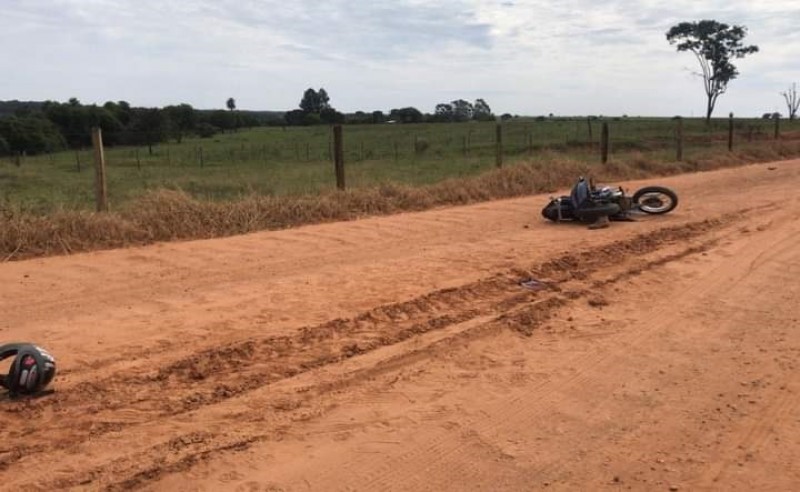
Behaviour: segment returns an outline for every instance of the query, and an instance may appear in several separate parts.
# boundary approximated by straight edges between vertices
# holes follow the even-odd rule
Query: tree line
[[[187,104],[172,105],[161,108],[132,107],[127,101],[107,102],[103,106],[82,104],[77,99],[73,98],[65,103],[49,101],[29,107],[16,108],[13,114],[0,118],[0,155],[21,153],[34,154],[54,152],[71,148],[87,147],[91,145],[91,127],[99,127],[103,129],[104,141],[107,145],[153,145],[170,140],[181,142],[186,135],[209,137],[217,133],[265,124],[264,120],[246,112],[238,112],[233,109],[225,110],[198,110]]]
[[[482,98],[473,104],[461,99],[448,103],[438,104],[431,115],[412,107],[395,108],[386,113],[379,111],[345,114],[338,111],[331,105],[330,97],[323,87],[318,90],[310,88],[304,92],[298,108],[284,113],[236,111],[235,98],[226,99],[226,110],[198,110],[187,104],[172,105],[161,108],[132,107],[127,101],[107,102],[101,106],[83,104],[75,97],[64,103],[52,101],[25,104],[14,101],[0,104],[12,110],[11,114],[0,114],[0,155],[10,155],[19,153],[38,154],[91,146],[91,128],[99,127],[103,130],[104,142],[108,146],[125,145],[151,146],[171,140],[179,143],[187,136],[211,137],[217,133],[264,125],[301,126],[324,124],[364,124],[481,121],[495,119],[488,105]]]
[[[378,110],[370,112],[358,111],[351,114],[344,114],[336,110],[331,104],[328,92],[323,88],[316,90],[309,87],[304,93],[297,109],[289,111],[285,114],[285,121],[288,126],[307,126],[319,124],[376,124],[387,123],[460,122],[473,120],[482,121],[490,121],[496,119],[490,108],[484,99],[477,99],[474,104],[462,99],[446,103],[437,104],[433,113],[424,113],[414,107],[407,107],[391,109],[388,114]]]

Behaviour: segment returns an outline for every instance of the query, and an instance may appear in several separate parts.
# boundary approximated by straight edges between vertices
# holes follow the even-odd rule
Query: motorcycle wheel
[[[668,188],[657,186],[651,186],[640,189],[633,194],[632,200],[642,212],[650,214],[665,214],[675,209],[678,204],[678,197],[676,193]]]

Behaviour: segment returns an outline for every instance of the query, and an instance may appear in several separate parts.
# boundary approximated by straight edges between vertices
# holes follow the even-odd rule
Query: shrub
[[[209,123],[203,123],[197,124],[196,129],[197,135],[203,138],[211,138],[219,132],[219,128]]]

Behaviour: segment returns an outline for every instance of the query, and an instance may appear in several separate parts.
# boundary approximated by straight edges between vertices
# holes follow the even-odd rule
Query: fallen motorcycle
[[[542,210],[542,216],[551,221],[572,221],[591,222],[604,215],[614,221],[631,221],[630,212],[640,212],[653,215],[665,214],[675,209],[678,204],[678,196],[673,190],[660,186],[649,186],[639,189],[632,196],[627,195],[622,187],[613,188],[608,186],[596,187],[591,181],[587,182],[584,178],[580,178],[573,188],[569,196],[554,197]]]

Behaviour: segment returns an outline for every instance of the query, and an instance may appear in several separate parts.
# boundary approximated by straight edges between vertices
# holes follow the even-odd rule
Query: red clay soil
[[[800,227],[800,160],[624,184],[629,188],[660,183],[678,191],[682,203],[674,213],[591,232],[582,226],[545,223],[538,214],[546,195],[216,240],[176,243],[0,264],[0,343],[32,340],[56,355],[60,369],[51,395],[29,400],[0,399],[0,482],[1,488],[211,490],[795,490],[800,480]],[[548,283],[543,290],[523,290],[518,282],[531,276]]]

